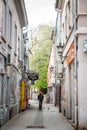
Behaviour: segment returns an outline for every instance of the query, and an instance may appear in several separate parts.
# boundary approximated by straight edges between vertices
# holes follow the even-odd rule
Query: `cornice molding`
[[[22,27],[24,27],[28,25],[28,22],[26,10],[24,0],[14,0],[14,1],[18,14],[21,26]]]

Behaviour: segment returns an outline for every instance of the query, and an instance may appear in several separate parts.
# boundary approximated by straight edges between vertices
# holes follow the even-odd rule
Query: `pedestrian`
[[[42,105],[44,97],[41,91],[40,91],[38,96],[39,106],[39,110],[42,110]]]

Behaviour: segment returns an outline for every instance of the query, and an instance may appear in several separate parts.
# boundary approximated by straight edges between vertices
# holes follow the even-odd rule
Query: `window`
[[[21,50],[20,45],[20,38],[18,36],[18,58],[20,58],[20,48]]]
[[[70,9],[71,5],[70,1],[68,1],[67,8],[67,25],[68,23],[67,28],[68,26],[67,31],[69,31],[70,27]]]
[[[67,3],[68,7],[68,10],[70,14],[70,1],[68,1],[68,5]]]
[[[72,0],[72,12],[71,10],[72,16],[72,24],[74,24],[74,1]]]
[[[2,78],[0,74],[0,104],[1,106],[1,101],[2,97],[1,99],[2,94],[1,96],[2,91],[1,93],[2,89]]]
[[[67,7],[65,10],[65,22],[64,26],[65,30],[65,42],[67,39]]]
[[[12,42],[12,14],[10,10],[9,9],[8,20],[8,40],[11,45]]]
[[[17,47],[17,27],[15,23],[14,32],[14,49],[15,53],[17,53],[17,49],[16,51]]]
[[[10,96],[9,98],[10,94],[9,89],[9,77],[7,77],[6,82],[7,80],[7,85],[5,89],[5,105],[8,106],[10,102],[9,101]]]
[[[2,34],[5,39],[6,37],[6,33],[7,29],[6,31],[7,27],[6,29],[7,17],[7,5],[5,0],[3,0],[3,11],[2,24]]]
[[[5,99],[3,99],[4,87],[4,75],[0,75],[0,105],[3,105],[3,100]]]

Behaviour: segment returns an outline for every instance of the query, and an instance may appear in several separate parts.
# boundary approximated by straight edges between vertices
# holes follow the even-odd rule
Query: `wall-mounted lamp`
[[[57,44],[57,51],[60,56],[62,55],[63,49],[63,45],[59,44],[58,46]]]
[[[54,69],[53,65],[52,67],[51,65],[50,70],[53,71]]]

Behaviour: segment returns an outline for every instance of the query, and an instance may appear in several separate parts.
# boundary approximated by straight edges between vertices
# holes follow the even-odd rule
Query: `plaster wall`
[[[87,35],[79,35],[78,40],[78,60],[79,64],[78,69],[78,96],[79,110],[79,123],[80,127],[84,127],[85,128],[86,127],[87,129],[87,105],[86,101],[87,97],[87,52],[84,52],[83,49],[83,42],[85,38],[86,40],[87,36]]]

